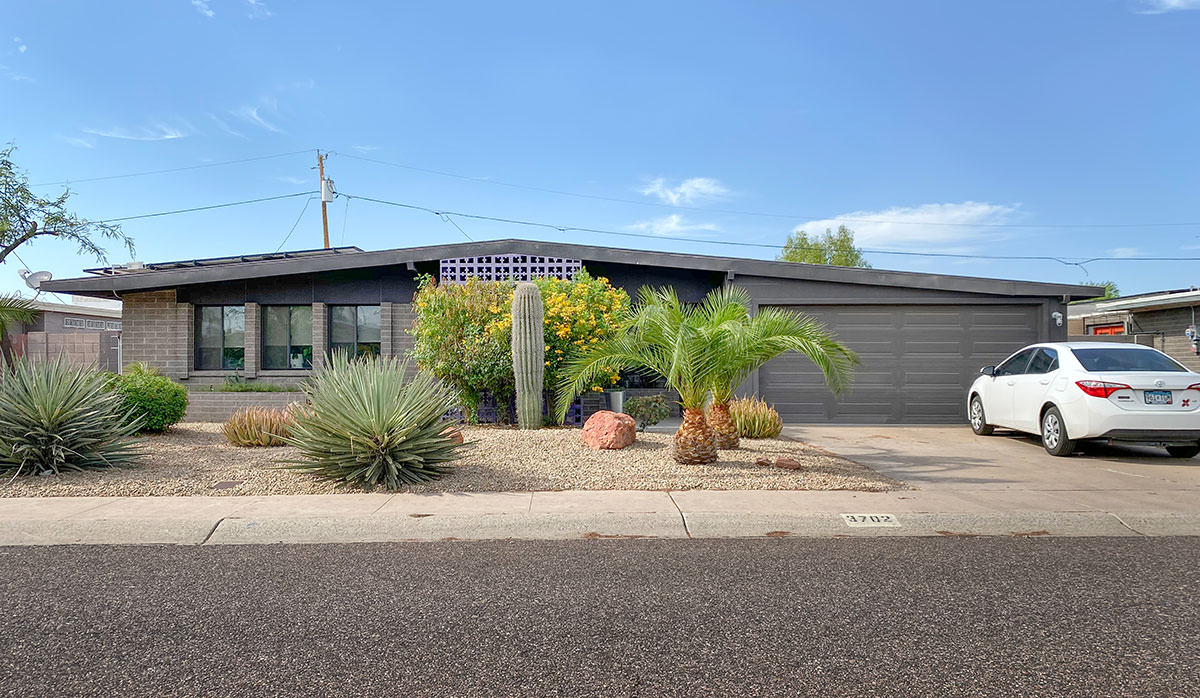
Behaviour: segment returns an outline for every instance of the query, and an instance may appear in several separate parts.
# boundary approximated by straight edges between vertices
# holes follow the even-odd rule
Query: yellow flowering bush
[[[511,355],[511,305],[514,283],[471,279],[464,284],[438,285],[429,275],[419,279],[419,288],[414,300],[415,321],[411,331],[415,340],[412,355],[421,369],[428,371],[457,388],[472,412],[485,391],[496,397],[499,405],[506,405],[514,390]],[[582,269],[572,281],[548,278],[534,280],[542,294],[545,317],[545,382],[548,389],[555,385],[562,366],[585,347],[613,334],[625,322],[629,308],[629,297],[623,290],[615,288],[604,277],[593,277]],[[621,377],[613,371],[606,385],[591,386],[594,391],[616,384]]]

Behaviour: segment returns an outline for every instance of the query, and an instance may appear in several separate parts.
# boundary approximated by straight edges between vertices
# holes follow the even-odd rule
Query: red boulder
[[[595,413],[589,417],[582,429],[582,437],[585,444],[594,449],[621,449],[633,444],[636,438],[636,421],[628,415],[604,410]]]

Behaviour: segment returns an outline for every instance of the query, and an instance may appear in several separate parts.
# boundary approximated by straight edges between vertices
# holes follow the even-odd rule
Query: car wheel
[[[982,402],[980,397],[977,395],[972,397],[969,407],[969,415],[971,427],[973,431],[976,435],[985,436],[991,435],[994,431],[994,427],[986,422],[986,416]]]
[[[1200,452],[1200,444],[1195,445],[1173,446],[1166,447],[1167,452],[1173,457],[1186,459],[1196,457]]]
[[[1056,407],[1052,407],[1043,414],[1041,425],[1041,435],[1044,448],[1051,456],[1069,456],[1074,450],[1074,444],[1069,438],[1060,412]]]

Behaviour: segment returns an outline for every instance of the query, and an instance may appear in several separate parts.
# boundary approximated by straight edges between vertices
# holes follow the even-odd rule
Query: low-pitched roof
[[[588,261],[724,272],[738,275],[940,290],[1008,296],[1063,296],[1071,298],[1092,298],[1104,290],[1086,286],[819,265],[679,253],[662,252],[514,239],[495,240],[370,251],[340,250],[330,254],[289,257],[234,258],[197,266],[174,262],[170,268],[155,268],[151,265],[145,270],[43,282],[43,290],[110,297],[132,292],[216,282],[395,265],[451,258],[511,254],[581,259]]]
[[[1139,296],[1100,302],[1095,306],[1099,312],[1111,312],[1127,310],[1148,310],[1195,306],[1200,305],[1200,290],[1164,292],[1154,294],[1143,294]]]

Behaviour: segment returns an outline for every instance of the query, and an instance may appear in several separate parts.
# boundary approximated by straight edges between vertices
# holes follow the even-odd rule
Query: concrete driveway
[[[787,427],[784,433],[860,463],[931,493],[952,491],[958,495],[996,501],[1023,493],[1040,495],[1038,499],[1106,509],[1200,512],[1200,458],[1174,459],[1163,450],[1136,446],[1088,446],[1067,459],[1048,456],[1037,438],[1003,431],[989,437],[975,436],[967,426],[847,426],[805,425]]]

